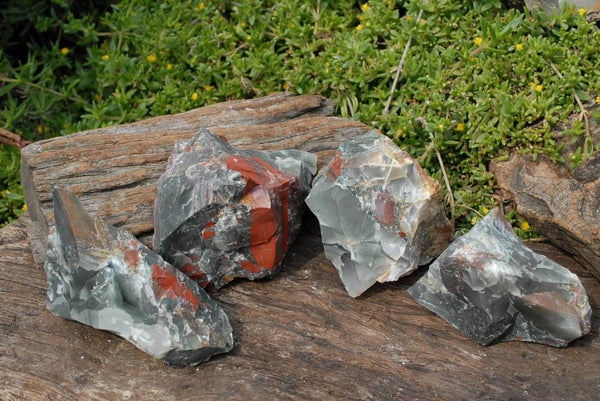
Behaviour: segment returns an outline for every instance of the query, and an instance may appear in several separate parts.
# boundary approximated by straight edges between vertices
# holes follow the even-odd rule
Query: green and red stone
[[[76,197],[70,191],[55,189],[53,195],[56,230],[49,238],[48,256],[45,265],[48,282],[48,309],[56,315],[116,333],[151,355],[163,359],[166,364],[176,366],[192,366],[208,360],[212,355],[229,351],[233,347],[232,328],[224,311],[192,279],[169,264],[123,229],[111,226],[88,215]],[[203,272],[188,272],[200,284],[207,279]]]
[[[280,266],[291,243],[295,238],[300,228],[304,199],[308,192],[311,180],[316,168],[316,156],[306,152],[295,150],[267,152],[235,149],[223,138],[203,130],[188,142],[177,143],[166,170],[159,181],[157,199],[155,205],[155,225],[154,248],[167,260],[201,285],[219,288],[238,277],[254,279],[272,276]]]

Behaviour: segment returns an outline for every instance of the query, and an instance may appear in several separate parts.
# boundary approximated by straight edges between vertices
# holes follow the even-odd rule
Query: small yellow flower
[[[595,103],[600,103],[600,96],[597,96],[595,101],[597,102]]]
[[[443,130],[444,129],[444,125],[443,124],[439,124],[438,127],[439,130]]]
[[[460,132],[464,131],[466,127],[464,123],[458,123],[456,129],[456,130]]]
[[[24,204],[21,209],[23,212],[27,211],[27,209],[28,209],[26,204]]]
[[[477,217],[473,217],[471,220],[471,224],[474,225],[476,225],[479,220]]]
[[[532,87],[532,88],[536,86],[536,83],[534,82],[530,82],[530,87]]]
[[[362,15],[358,18],[362,21],[364,21],[366,17],[363,15]]]
[[[419,22],[423,25],[427,23],[427,20],[422,18],[421,18]]]
[[[587,14],[587,10],[584,8],[580,8],[578,11],[579,15],[584,16]]]
[[[413,21],[414,18],[411,16],[407,16],[405,17],[407,21]]]
[[[539,84],[541,85],[536,85],[535,88],[536,91],[541,93],[543,90],[543,85]]]
[[[166,69],[169,70],[171,70],[173,68],[173,64],[169,63],[166,64]]]
[[[366,3],[361,6],[361,7],[363,11],[369,10],[368,9],[369,7],[367,3]]]
[[[205,8],[205,4],[203,3],[201,3],[198,5],[198,9],[203,10]]]
[[[515,47],[516,50],[518,51],[522,51],[524,49],[524,45],[522,44],[517,44]]]
[[[198,99],[198,95],[195,91],[191,96],[192,101],[193,100],[197,100]]]
[[[65,47],[60,50],[61,54],[67,56],[65,55],[69,54],[70,50],[67,48]]]
[[[360,24],[356,26],[356,30],[362,30],[363,28],[363,26],[364,25]]]
[[[482,208],[483,214],[487,214],[489,211],[489,209],[485,207]]]
[[[209,91],[213,90],[213,86],[209,85],[208,85],[203,88],[207,91]]]
[[[478,37],[473,40],[473,41],[477,46],[481,46],[483,42],[483,38],[482,37]]]
[[[110,58],[110,57],[107,53],[106,55],[102,55],[101,58],[101,59],[105,60],[109,60]]]
[[[283,89],[287,91],[289,88],[289,84],[287,83],[285,83],[282,85]]]
[[[38,133],[42,134],[44,131],[44,127],[43,127],[40,125],[38,125],[37,128]]]
[[[151,54],[146,57],[148,62],[153,63],[157,60],[156,56],[153,54]]]
[[[525,221],[521,223],[521,229],[526,231],[530,230],[530,226],[528,222]]]

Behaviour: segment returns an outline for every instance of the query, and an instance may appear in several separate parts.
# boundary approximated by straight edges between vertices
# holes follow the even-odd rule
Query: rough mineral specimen
[[[154,249],[173,265],[204,286],[212,283],[217,289],[237,277],[253,279],[271,276],[280,265],[287,250],[299,231],[303,210],[303,201],[310,187],[310,182],[316,170],[316,156],[303,151],[289,150],[268,152],[236,149],[223,139],[203,129],[190,142],[178,141],[163,176],[159,179],[154,218]]]
[[[393,281],[414,271],[419,265],[428,263],[444,249],[452,235],[452,225],[445,216],[440,185],[425,173],[417,163],[385,136],[372,132],[343,144],[334,158],[316,177],[306,203],[319,220],[326,255],[336,267],[349,294],[355,298],[376,282]]]
[[[439,315],[466,335],[483,345],[512,340],[536,342],[554,346],[565,346],[571,341],[590,332],[591,310],[585,290],[577,276],[551,260],[530,250],[516,236],[498,209],[494,209],[477,224],[471,231],[454,242],[430,267],[428,273],[409,289],[409,293],[422,305]]]
[[[125,230],[110,226],[98,219],[91,218],[74,195],[68,191],[55,189],[53,193],[54,199],[54,213],[57,231],[49,237],[48,257],[44,265],[48,282],[48,309],[56,315],[116,333],[149,354],[163,359],[166,364],[174,366],[192,366],[208,360],[213,355],[229,351],[233,347],[232,329],[225,313],[196,283],[164,261],[160,256],[151,251]]]
[[[559,10],[563,6],[574,6],[577,8],[582,8],[588,11],[595,11],[600,10],[600,0],[523,0],[526,6],[531,9],[537,8],[541,8],[547,11],[555,11]],[[523,1],[519,2],[514,3],[522,3]]]

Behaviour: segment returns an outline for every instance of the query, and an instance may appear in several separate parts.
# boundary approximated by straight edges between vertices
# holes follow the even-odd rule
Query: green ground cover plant
[[[600,102],[600,31],[586,20],[585,11],[567,7],[556,15],[505,8],[500,0],[474,1],[452,0],[373,0],[369,1],[311,0],[178,1],[118,0],[107,6],[105,2],[57,0],[46,2],[26,0],[4,8],[5,32],[0,53],[0,125],[31,141],[172,113],[230,99],[255,97],[278,91],[321,94],[336,101],[339,115],[359,120],[381,130],[415,158],[445,187],[450,213],[460,229],[467,229],[495,205],[489,163],[493,158],[506,157],[511,149],[560,160],[560,150],[552,136],[554,127],[579,110],[575,95],[583,102]],[[18,152],[4,147],[0,153],[0,225],[10,221],[25,209],[18,181]],[[398,64],[411,39],[396,89],[386,110]],[[513,214],[512,218],[521,237],[533,236],[530,226]],[[593,143],[589,142],[568,162],[578,163],[593,151]],[[587,133],[582,120],[566,133],[575,139]]]

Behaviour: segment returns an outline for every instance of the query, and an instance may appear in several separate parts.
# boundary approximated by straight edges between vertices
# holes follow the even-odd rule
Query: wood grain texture
[[[21,177],[32,222],[30,232],[35,260],[40,263],[44,259],[48,232],[52,224],[51,189],[55,184],[73,190],[91,214],[105,218],[113,225],[123,226],[149,245],[153,227],[153,204],[156,193],[156,182],[162,173],[176,140],[191,138],[200,128],[209,128],[217,134],[225,136],[234,146],[264,150],[287,149],[295,148],[315,152],[319,157],[319,167],[325,163],[341,142],[371,130],[367,125],[347,119],[329,117],[334,111],[333,102],[315,95],[293,96],[286,94],[276,94],[264,98],[226,102],[175,115],[158,117],[130,124],[104,128],[38,142],[23,148],[21,162]]]
[[[34,264],[26,231],[28,217],[21,217],[18,221],[0,230],[0,399],[4,401],[33,401],[92,400],[96,401],[147,400],[175,401],[188,400],[559,400],[595,400],[600,389],[598,369],[600,362],[599,316],[600,284],[576,262],[546,244],[534,247],[580,275],[593,305],[592,333],[563,350],[535,344],[513,342],[484,347],[463,336],[442,320],[412,300],[405,290],[421,275],[421,271],[396,283],[378,284],[358,299],[352,299],[345,293],[334,268],[324,257],[319,237],[304,229],[290,250],[281,273],[272,280],[258,282],[238,281],[212,295],[226,310],[234,327],[235,347],[231,353],[216,358],[196,368],[171,369],[114,335],[53,316],[45,308],[45,276],[43,270]]]
[[[552,243],[568,252],[600,280],[600,152],[596,152],[591,158],[572,171],[564,165],[555,163],[543,156],[534,161],[531,157],[515,153],[506,161],[495,161],[490,169],[493,171],[500,190],[500,194],[504,201],[515,201],[519,215],[531,223],[536,230],[552,241]]]

